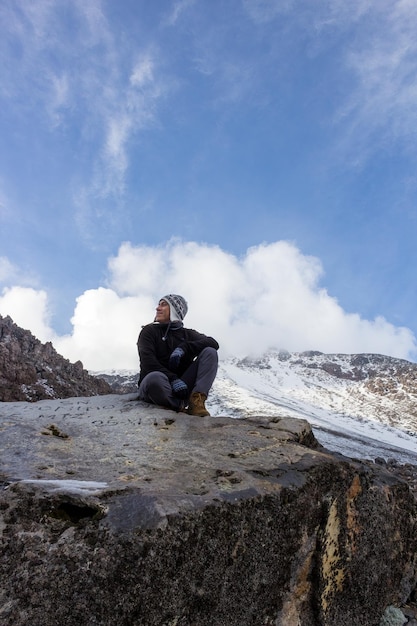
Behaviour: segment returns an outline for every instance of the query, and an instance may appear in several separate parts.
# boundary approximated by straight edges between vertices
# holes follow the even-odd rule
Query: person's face
[[[160,323],[168,323],[170,320],[170,306],[165,300],[161,299],[158,304],[156,308],[156,314],[155,321],[159,322]]]

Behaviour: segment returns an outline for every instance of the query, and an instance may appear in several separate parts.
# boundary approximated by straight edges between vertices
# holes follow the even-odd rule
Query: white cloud
[[[16,287],[5,291],[0,301],[2,315],[10,314],[16,323],[30,329],[42,340],[52,339],[57,350],[72,361],[81,360],[88,369],[134,368],[138,366],[136,342],[141,326],[152,321],[157,300],[168,293],[181,293],[189,302],[189,312],[186,318],[187,325],[215,337],[221,345],[221,357],[260,353],[272,347],[285,348],[291,351],[315,350],[350,353],[373,352],[411,359],[417,354],[415,337],[409,329],[394,326],[382,317],[371,320],[362,319],[359,314],[345,312],[320,284],[323,277],[323,269],[319,260],[302,254],[295,245],[284,241],[251,247],[242,258],[238,258],[215,246],[190,242],[172,241],[161,247],[135,246],[127,242],[121,245],[117,255],[109,259],[108,286],[89,290],[78,297],[72,321],[73,331],[71,335],[57,338],[51,328],[46,292]]]
[[[73,326],[73,332],[71,336],[57,338],[54,343],[56,349],[72,361],[80,359],[85,367],[96,370],[118,368],[136,368],[138,362],[136,344],[139,330],[138,313],[151,304],[140,297],[121,297],[113,290],[100,287],[95,290],[88,290],[78,298],[72,322]]]
[[[0,298],[0,314],[4,317],[9,315],[17,325],[32,332],[40,341],[44,342],[54,340],[56,336],[50,325],[50,312],[48,306],[48,298],[47,293],[43,290],[38,290],[27,287],[16,286],[4,289]]]

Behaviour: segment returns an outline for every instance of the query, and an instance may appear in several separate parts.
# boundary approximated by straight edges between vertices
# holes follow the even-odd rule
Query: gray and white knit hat
[[[182,296],[175,294],[170,294],[162,297],[161,299],[167,301],[170,307],[170,321],[183,321],[184,318],[188,310],[188,305],[186,301]]]

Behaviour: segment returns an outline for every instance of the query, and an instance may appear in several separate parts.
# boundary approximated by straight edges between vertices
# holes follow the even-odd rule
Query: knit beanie
[[[170,307],[170,321],[183,321],[184,318],[188,310],[188,305],[186,301],[182,296],[175,294],[170,294],[162,297],[161,299],[167,301]]]

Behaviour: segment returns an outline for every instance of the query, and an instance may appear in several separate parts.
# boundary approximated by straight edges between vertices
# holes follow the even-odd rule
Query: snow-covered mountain
[[[374,459],[378,457],[417,464],[417,364],[381,355],[367,354],[348,355],[336,354],[329,355],[317,352],[290,353],[286,351],[271,351],[259,358],[230,359],[222,361],[219,366],[219,371],[208,401],[209,410],[213,416],[226,415],[239,418],[261,415],[291,416],[305,418],[313,425],[317,439],[325,446],[349,456]],[[115,391],[133,391],[136,387],[138,372],[120,371],[95,373],[116,386]]]

